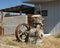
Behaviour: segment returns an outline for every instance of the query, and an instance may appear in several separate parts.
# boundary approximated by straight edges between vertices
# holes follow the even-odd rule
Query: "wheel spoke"
[[[26,25],[22,24],[18,26],[17,30],[16,34],[17,32],[17,39],[23,42],[25,41],[26,35],[26,31],[27,29]]]

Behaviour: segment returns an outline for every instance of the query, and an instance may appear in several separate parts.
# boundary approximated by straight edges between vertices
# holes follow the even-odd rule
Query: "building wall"
[[[47,3],[41,4],[42,10],[47,10],[48,12],[48,16],[43,17],[45,18],[45,22],[46,26],[44,27],[45,33],[57,34],[55,33],[60,32],[60,1],[56,0],[58,1]]]
[[[27,25],[27,16],[16,16],[14,17],[4,17],[4,32],[5,36],[7,34],[15,34],[15,30],[18,24],[26,23]]]

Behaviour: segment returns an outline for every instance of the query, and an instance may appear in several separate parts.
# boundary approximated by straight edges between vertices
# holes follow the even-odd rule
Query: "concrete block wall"
[[[18,24],[26,23],[27,25],[27,16],[26,15],[24,16],[20,16],[8,17],[4,17],[4,34],[15,34],[15,30]]]

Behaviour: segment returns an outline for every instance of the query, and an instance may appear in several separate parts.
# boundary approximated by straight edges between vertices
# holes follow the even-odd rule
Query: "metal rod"
[[[41,16],[42,14],[41,4],[39,4],[39,8],[40,14]]]

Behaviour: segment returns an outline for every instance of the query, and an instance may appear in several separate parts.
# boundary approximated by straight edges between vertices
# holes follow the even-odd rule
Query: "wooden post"
[[[3,13],[4,12],[0,11],[1,20],[1,24],[2,36],[4,35],[4,31],[3,22]]]
[[[1,21],[2,31],[2,35],[4,35],[4,30],[3,23],[4,25],[3,20],[3,13],[2,11]]]

